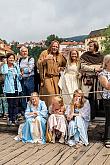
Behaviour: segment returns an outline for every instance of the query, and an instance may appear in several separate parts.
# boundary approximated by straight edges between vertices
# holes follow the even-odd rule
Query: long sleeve
[[[38,61],[38,65],[42,64],[43,65],[47,64],[44,62],[45,58],[49,55],[48,54],[47,50],[44,50],[40,55]]]
[[[8,65],[7,64],[3,64],[1,67],[1,73],[4,74],[8,74]]]
[[[85,102],[83,107],[81,108],[79,112],[84,119],[86,121],[90,121],[90,105],[88,100],[85,101],[87,102]]]
[[[28,102],[27,107],[25,111],[25,118],[29,118],[34,117],[36,116],[30,114],[30,112],[35,112],[33,111],[37,112],[38,116],[40,116],[44,118],[47,118],[48,116],[48,111],[46,105],[44,101],[39,100],[39,103],[37,108],[36,108],[32,105],[29,103]]]
[[[31,110],[31,106],[30,103],[27,103],[27,107],[25,111],[25,118],[28,119],[26,118],[35,117],[32,115],[30,115]]]
[[[45,102],[40,100],[39,103],[40,101],[38,108],[38,115],[44,117],[42,118],[47,118],[48,116],[48,112],[47,107],[45,103]]]
[[[41,80],[43,80],[45,76],[45,69],[46,61],[44,60],[47,56],[48,54],[47,50],[44,50],[40,55],[39,60],[38,58],[37,64],[39,71]]]

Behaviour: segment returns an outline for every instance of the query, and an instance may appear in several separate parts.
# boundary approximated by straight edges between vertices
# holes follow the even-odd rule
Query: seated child
[[[48,119],[47,128],[48,126],[48,131],[52,136],[51,140],[49,140],[53,143],[55,143],[55,138],[57,133],[60,133],[61,135],[60,139],[59,140],[60,143],[64,143],[64,139],[66,132],[66,120],[64,115],[65,113],[65,108],[63,102],[63,98],[59,96],[57,96],[52,99],[52,103],[50,107],[50,114],[51,114]]]
[[[45,102],[40,100],[38,96],[37,92],[33,92],[31,95],[30,101],[27,103],[27,107],[25,112],[25,116],[26,120],[24,123],[19,126],[18,132],[18,136],[17,136],[13,139],[18,140],[22,140],[22,142],[29,142],[34,143],[39,142],[37,143],[45,144],[46,142],[46,123],[48,115],[47,107],[46,106]]]
[[[88,136],[87,132],[88,126],[90,119],[90,106],[89,101],[84,98],[84,96],[83,92],[79,89],[77,91],[76,89],[73,95],[73,99],[71,103],[71,104],[66,107],[66,111],[65,113],[67,118],[68,124],[68,142],[69,146],[77,145],[78,147],[78,144],[83,144],[87,145],[89,144],[88,141]]]

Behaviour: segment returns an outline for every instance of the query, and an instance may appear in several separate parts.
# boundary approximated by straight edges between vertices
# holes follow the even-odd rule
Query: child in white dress
[[[61,136],[59,140],[60,143],[64,143],[64,139],[66,132],[66,121],[64,113],[65,115],[65,108],[63,102],[63,98],[59,97],[61,96],[57,96],[52,99],[52,103],[50,107],[50,114],[51,114],[48,120],[48,130],[51,134],[52,135],[52,139],[50,141],[54,143],[55,143],[55,141],[56,133],[60,132]]]

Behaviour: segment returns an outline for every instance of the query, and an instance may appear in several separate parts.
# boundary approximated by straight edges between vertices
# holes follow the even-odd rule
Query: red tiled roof
[[[79,43],[75,42],[64,42],[60,43],[60,45],[77,45]]]
[[[75,42],[63,42],[59,44],[61,45],[84,45],[84,43],[83,42],[79,42],[73,41]]]
[[[73,49],[74,51],[74,48],[63,48],[62,51],[68,51]],[[75,48],[75,50],[81,51],[85,51],[85,49],[81,48]]]

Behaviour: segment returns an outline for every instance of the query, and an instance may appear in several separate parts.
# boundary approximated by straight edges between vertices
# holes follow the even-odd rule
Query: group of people
[[[91,120],[95,118],[96,114],[96,111],[99,106],[100,101],[99,100],[103,98],[105,113],[106,120],[105,129],[105,139],[107,146],[110,146],[110,127],[109,102],[110,93],[109,92],[109,55],[103,57],[98,50],[100,45],[95,41],[90,41],[88,45],[89,45],[89,50],[81,55],[79,58],[79,52],[75,49],[71,49],[66,59],[59,51],[59,46],[60,46],[58,41],[52,41],[48,49],[43,51],[39,57],[37,64],[40,76],[40,84],[34,81],[35,76],[34,75],[35,63],[34,58],[28,56],[28,50],[25,46],[20,48],[20,57],[15,63],[15,55],[11,53],[7,54],[7,59],[5,59],[1,65],[1,71],[5,78],[4,85],[4,92],[8,98],[8,104],[9,124],[17,122],[16,117],[18,113],[18,109],[19,99],[14,97],[21,95],[28,96],[32,95],[36,90],[40,95],[40,99],[44,101],[44,102],[38,100],[34,108],[33,100],[26,99],[22,99],[23,111],[25,111],[26,123],[21,126],[22,133],[26,131],[28,126],[31,131],[30,123],[32,123],[32,131],[35,127],[35,123],[40,126],[36,130],[39,134],[45,141],[45,137],[43,133],[43,129],[46,130],[47,137],[53,141],[55,141],[55,131],[59,136],[59,127],[61,132],[59,142],[64,141],[64,137],[68,136],[70,145],[75,144],[73,143],[79,139],[86,145],[88,144],[87,131],[88,124],[87,124],[91,116]],[[78,92],[81,98],[79,99],[80,105],[77,104],[74,98],[76,90],[80,90]],[[28,119],[27,111],[32,110],[32,120]],[[103,95],[98,95],[100,94],[94,91],[98,91],[100,86],[102,85]],[[55,97],[55,95],[60,95],[58,94],[62,95],[62,101]],[[48,119],[47,118],[47,109],[52,110]],[[79,129],[77,130],[76,124],[80,123],[79,124],[82,132],[79,133]],[[34,131],[34,135],[30,133],[28,138],[32,140],[32,137],[37,134]],[[46,112],[37,112],[39,106],[41,111],[42,109]],[[59,103],[60,101],[59,105],[56,105],[55,98]],[[22,134],[22,139],[26,140],[23,135]],[[91,113],[89,112],[91,107]],[[37,116],[37,122],[35,119]],[[76,133],[76,135],[73,134]]]
[[[39,83],[38,85],[39,80],[37,81],[35,86],[35,74],[34,70],[35,66],[35,61],[33,57],[29,57],[28,52],[28,48],[27,48],[23,46],[20,49],[20,54],[18,57],[14,54],[12,53],[7,53],[6,58],[3,58],[2,62],[0,63],[1,67],[1,72],[4,77],[3,92],[6,95],[8,104],[8,125],[10,125],[13,123],[18,124],[18,119],[17,121],[18,115],[20,112],[23,116],[27,105],[27,102],[29,96],[30,96],[32,92],[37,91],[38,93],[39,87]],[[15,97],[23,96],[21,95],[27,96],[27,98],[20,99]],[[16,98],[13,98],[14,97]]]
[[[46,142],[50,142],[54,143],[57,141],[60,143],[66,143],[70,146],[76,146],[85,145],[87,146],[89,144],[88,139],[87,131],[90,119],[90,106],[89,101],[84,98],[84,96],[83,92],[79,89],[76,89],[74,93],[73,98],[70,105],[64,105],[63,98],[60,96],[53,96],[51,104],[48,111],[45,102],[40,100],[38,94],[35,92],[31,94],[31,96],[30,100],[27,104],[27,107],[25,113],[25,117],[26,119],[24,123],[20,125],[18,130],[18,134],[14,139],[18,141],[22,140],[23,142],[27,142],[45,144]]]

